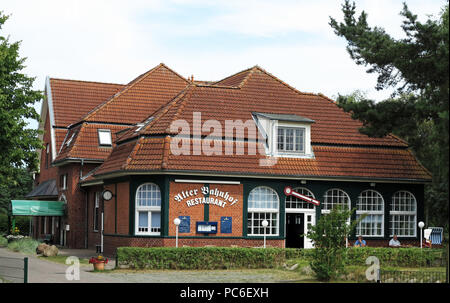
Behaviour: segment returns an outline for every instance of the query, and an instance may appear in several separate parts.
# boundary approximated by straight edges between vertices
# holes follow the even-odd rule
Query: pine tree
[[[433,176],[433,183],[426,187],[426,210],[432,224],[448,226],[448,216],[449,118],[449,37],[448,2],[443,9],[437,20],[429,19],[421,23],[405,4],[401,13],[404,18],[402,26],[406,38],[395,39],[379,27],[370,27],[367,20],[368,16],[364,11],[356,18],[356,5],[346,0],[342,7],[344,18],[341,23],[330,17],[330,25],[338,36],[344,37],[347,41],[347,51],[357,65],[369,66],[367,72],[378,74],[376,89],[395,88],[395,92],[392,97],[381,102],[376,102],[357,95],[337,97],[338,105],[346,111],[352,113],[353,118],[361,120],[364,126],[360,131],[370,136],[381,137],[392,132],[408,141],[414,153],[425,167],[430,170]]]

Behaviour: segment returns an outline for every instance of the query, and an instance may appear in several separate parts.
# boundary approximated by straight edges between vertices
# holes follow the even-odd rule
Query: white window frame
[[[292,195],[291,196],[287,196],[285,199],[285,209],[290,211],[295,210],[303,210],[301,211],[309,210],[313,210],[315,209],[315,205],[311,203],[309,203],[296,197]],[[315,197],[312,191],[304,187],[298,187],[293,189],[295,191],[310,198],[315,199]],[[291,205],[295,203],[308,206],[309,207],[288,207],[288,199]]]
[[[250,191],[248,196],[247,203],[249,200],[250,195],[254,190],[262,188],[266,188],[274,192],[277,199],[277,208],[265,208],[251,207],[253,208],[248,207],[247,215],[247,236],[255,237],[260,236],[264,236],[264,233],[260,234],[258,233],[254,233],[254,228],[260,228],[254,225],[255,218],[255,214],[258,213],[259,215],[263,214],[269,224],[266,228],[266,236],[278,236],[279,234],[280,218],[279,214],[280,210],[280,200],[277,192],[273,189],[267,186],[257,186]],[[268,213],[270,217],[274,214],[276,223],[275,230],[276,228],[276,233],[272,233],[273,226],[272,225],[272,217],[269,221],[267,218]],[[248,231],[250,228],[250,234]],[[249,218],[250,220],[250,226],[249,223]]]
[[[274,135],[274,141],[275,149],[278,154],[286,154],[303,155],[305,154],[306,146],[306,128],[304,127],[299,126],[295,126],[277,125],[275,134]],[[292,144],[293,146],[293,150],[286,150],[287,141],[286,130],[287,130],[292,128],[293,132],[293,140]],[[302,150],[295,150],[297,143],[295,134],[295,130],[299,130],[303,133],[302,137],[303,139],[301,143],[303,148]],[[283,144],[283,149],[279,149],[278,142],[278,133],[280,129],[284,129]]]
[[[111,130],[109,129],[98,129],[98,141],[100,146],[106,146],[104,147],[111,146],[112,146],[112,139]],[[109,134],[109,136],[107,137],[102,137],[102,134]],[[107,142],[101,141],[104,139],[106,139]]]
[[[60,176],[60,180],[62,176],[61,184],[62,182],[61,186],[61,190],[67,190],[67,180],[68,174],[64,174]]]
[[[369,189],[370,190],[365,190],[361,192],[358,196],[358,199],[356,204],[357,208],[356,212],[357,218],[362,215],[366,214],[369,216],[381,216],[381,234],[377,235],[372,235],[366,234],[361,232],[361,223],[366,219],[364,219],[358,223],[357,228],[357,234],[360,235],[367,237],[384,237],[384,205],[385,205],[383,196],[377,191]],[[360,210],[359,208],[362,204],[360,203],[362,203],[361,199],[363,199],[362,195],[369,192],[373,193],[372,194],[370,197],[366,198],[366,202],[365,205],[368,205],[368,198],[374,198],[373,194],[377,194],[377,199],[381,197],[381,205],[382,209],[380,210]]]
[[[325,192],[323,201],[322,206],[321,212],[322,214],[326,214],[330,213],[331,209],[323,209],[324,206],[330,204],[326,202],[326,198],[328,197],[327,193],[330,191],[334,190],[338,190],[345,194],[348,200],[348,210],[352,209],[351,208],[351,200],[348,194],[343,190],[339,188],[333,188],[329,189]]]
[[[399,234],[398,231],[395,234],[400,237],[408,237],[413,238],[417,236],[417,200],[415,196],[410,192],[406,190],[399,190],[392,195],[391,199],[389,215],[389,222],[390,236],[392,237],[394,234],[394,230],[392,222],[393,216],[414,216],[413,229],[413,233],[414,234],[410,235]],[[399,193],[405,193],[409,194],[413,198],[413,202],[414,210],[412,211],[406,211],[392,210],[393,208],[393,202],[394,196]]]
[[[154,183],[149,182],[140,185],[136,190],[135,201],[135,235],[161,235],[161,206],[162,202],[161,191],[158,185]],[[150,185],[155,186],[159,193],[160,200],[159,202],[160,206],[139,206],[139,199],[138,195],[141,188],[146,185]],[[148,217],[148,231],[139,231],[139,213],[146,212]],[[155,232],[156,231],[151,231],[152,227],[152,213],[159,213],[160,217],[160,224],[159,231]]]

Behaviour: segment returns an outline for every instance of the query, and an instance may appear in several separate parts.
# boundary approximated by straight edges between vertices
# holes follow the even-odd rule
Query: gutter
[[[309,175],[267,175],[243,173],[216,173],[209,171],[182,171],[178,170],[150,171],[125,171],[119,170],[112,172],[98,175],[96,180],[79,184],[82,186],[89,186],[103,183],[103,179],[109,179],[123,176],[134,175],[177,175],[200,176],[228,177],[241,178],[277,179],[296,180],[325,181],[369,182],[382,183],[398,183],[400,182],[405,183],[420,184],[431,183],[433,180],[415,179],[396,179],[382,178],[352,177],[326,176],[322,177]]]

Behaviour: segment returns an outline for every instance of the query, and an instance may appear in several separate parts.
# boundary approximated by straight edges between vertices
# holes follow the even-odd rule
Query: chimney
[[[191,82],[195,81],[194,80],[194,76],[192,74],[191,76]]]

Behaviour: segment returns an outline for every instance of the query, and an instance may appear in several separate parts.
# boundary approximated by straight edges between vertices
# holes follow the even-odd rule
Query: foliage
[[[311,263],[315,255],[316,249],[270,248],[241,248],[219,247],[182,247],[178,248],[168,247],[154,247],[150,248],[130,247],[119,247],[117,251],[118,264],[129,266],[136,269],[161,269],[194,270],[235,269],[277,268],[286,263],[291,266],[295,263]],[[387,266],[410,267],[439,267],[444,263],[444,249],[396,248],[374,248],[370,247],[356,248],[341,248],[345,255],[345,269],[354,266],[361,266],[366,268],[365,260],[370,256],[377,256],[383,269]]]
[[[15,217],[16,222],[15,224],[19,231],[19,234],[24,235],[28,235],[29,231],[29,223],[30,217],[24,216],[19,216]],[[0,233],[9,234],[12,232],[8,230],[8,217],[6,213],[1,213],[0,211]]]
[[[314,247],[310,264],[318,279],[322,281],[328,281],[336,278],[344,272],[347,254],[346,253],[345,242],[358,223],[363,217],[361,216],[358,220],[354,220],[350,225],[348,221],[354,211],[346,210],[337,207],[331,210],[329,214],[322,215],[315,226],[311,226],[307,236],[314,242]]]
[[[7,239],[5,237],[1,236],[0,237],[0,247],[6,247],[8,243]]]
[[[29,193],[32,189],[33,183],[33,179],[31,174],[28,169],[22,168],[10,169],[8,179],[11,181],[8,183],[4,183],[0,182],[0,216],[3,210],[6,214],[6,211],[11,200],[18,199],[23,199],[27,193]],[[0,231],[2,230],[0,225]]]
[[[352,247],[347,250],[347,264],[352,265],[365,265],[365,260],[370,256],[375,256],[380,260],[380,267],[389,266],[418,267],[425,266],[435,267],[444,265],[444,249],[420,249],[419,247],[403,248],[364,247]]]
[[[19,240],[15,240],[9,243],[7,247],[11,250],[15,252],[20,252],[26,254],[34,254],[36,253],[36,249],[40,243],[37,241],[33,239],[29,238],[24,238]]]
[[[19,48],[20,42],[10,43],[9,37],[3,37],[0,31],[0,199],[1,207],[5,208],[5,200],[14,197],[15,191],[10,192],[10,189],[21,188],[21,183],[28,183],[24,178],[22,169],[25,167],[30,171],[37,170],[37,155],[35,150],[43,146],[38,138],[38,130],[28,129],[26,119],[32,119],[39,120],[39,116],[32,105],[42,99],[42,93],[32,88],[35,78],[29,77],[21,72],[25,67],[24,63],[26,58],[19,58]],[[9,17],[0,12],[0,30]]]
[[[363,11],[358,18],[355,17],[356,7],[347,0],[343,5],[344,22],[340,23],[330,17],[330,25],[335,31],[336,35],[344,37],[348,41],[347,49],[352,59],[359,65],[369,66],[368,73],[377,73],[378,77],[376,86],[378,90],[390,87],[396,88],[396,93],[390,98],[381,102],[369,100],[357,93],[349,96],[338,96],[337,103],[347,112],[351,112],[353,118],[364,122],[361,132],[370,136],[380,137],[393,133],[408,141],[419,160],[433,174],[433,184],[426,187],[427,214],[430,219],[429,225],[448,225],[448,206],[449,102],[449,40],[448,3],[443,9],[438,20],[429,19],[421,24],[405,3],[401,14],[404,18],[402,26],[406,38],[395,39],[386,33],[384,29],[377,27],[372,28],[368,25],[367,14]]]
[[[140,269],[154,269],[205,270],[217,269],[260,268],[275,268],[282,265],[285,260],[285,250],[278,248],[247,248],[213,247],[179,247],[181,248],[165,247],[143,248],[137,247],[121,247],[117,249],[118,262],[122,265],[127,265],[133,268]]]

